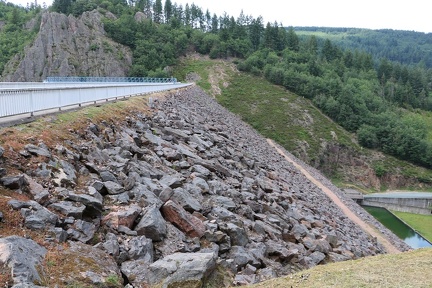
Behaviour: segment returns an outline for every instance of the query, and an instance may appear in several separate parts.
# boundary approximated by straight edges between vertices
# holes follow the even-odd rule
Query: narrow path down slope
[[[273,147],[288,161],[296,167],[299,171],[305,175],[308,180],[309,180],[322,190],[342,211],[348,218],[356,224],[367,233],[378,240],[378,242],[382,244],[388,253],[400,253],[400,251],[389,241],[380,233],[368,224],[362,220],[355,214],[341,201],[337,195],[315,178],[307,171],[303,167],[297,163],[292,159],[278,147],[276,145],[271,139],[267,139],[267,142]]]

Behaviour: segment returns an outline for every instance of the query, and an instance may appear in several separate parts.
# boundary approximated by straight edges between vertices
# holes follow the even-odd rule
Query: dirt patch
[[[210,94],[214,97],[221,94],[222,92],[222,87],[227,88],[230,84],[229,79],[231,77],[227,74],[227,70],[230,70],[235,73],[239,73],[236,67],[232,62],[226,61],[220,61],[214,66],[213,66],[211,71],[209,71],[209,82],[211,86],[211,90]]]

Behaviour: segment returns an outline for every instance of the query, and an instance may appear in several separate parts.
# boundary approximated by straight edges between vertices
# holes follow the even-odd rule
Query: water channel
[[[362,206],[364,209],[400,238],[411,247],[414,249],[429,247],[432,247],[432,244],[430,243],[403,222],[398,218],[386,209],[379,207],[366,206]]]

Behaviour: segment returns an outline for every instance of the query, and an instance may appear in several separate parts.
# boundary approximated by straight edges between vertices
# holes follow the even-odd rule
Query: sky
[[[403,30],[432,33],[432,22],[430,18],[430,3],[425,0],[398,1],[390,0],[365,0],[359,1],[335,0],[291,0],[287,1],[275,0],[267,0],[261,1],[243,0],[170,0],[174,3],[185,5],[194,3],[204,11],[209,10],[211,14],[216,13],[219,17],[226,13],[237,18],[242,10],[245,15],[250,15],[254,17],[262,16],[265,22],[274,22],[281,23],[284,27],[293,26],[345,27],[352,28],[386,29]],[[30,0],[6,0],[15,4],[19,4],[25,7]],[[47,5],[51,5],[52,0],[37,0],[40,5],[45,1]]]

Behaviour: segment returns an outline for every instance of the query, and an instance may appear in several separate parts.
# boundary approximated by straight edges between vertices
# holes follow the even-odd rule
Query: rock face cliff
[[[330,199],[271,147],[261,136],[235,116],[228,112],[200,89],[193,87],[181,91],[173,92],[162,101],[155,103],[155,110],[149,115],[131,114],[119,123],[91,123],[82,131],[71,130],[75,140],[49,147],[38,139],[26,145],[23,151],[14,151],[13,147],[0,147],[0,160],[5,168],[0,169],[0,184],[6,188],[28,195],[29,200],[7,199],[7,207],[21,212],[23,219],[19,225],[45,235],[44,248],[34,241],[14,236],[0,238],[0,244],[7,248],[0,250],[0,262],[11,271],[14,284],[36,283],[41,286],[91,285],[95,287],[153,287],[160,284],[164,287],[200,287],[211,282],[213,287],[254,283],[317,265],[384,253],[382,246],[351,222]],[[12,252],[29,245],[34,248],[20,267],[15,259],[23,256]],[[393,241],[402,250],[407,249],[403,242],[393,237]],[[10,219],[4,216],[3,221],[7,224]]]
[[[36,39],[30,46],[25,48],[23,55],[17,54],[6,66],[1,81],[40,81],[49,76],[126,76],[132,64],[132,55],[130,49],[115,42],[106,36],[101,20],[103,16],[96,10],[82,14],[79,18],[53,12],[45,12],[42,16],[40,31]]]

